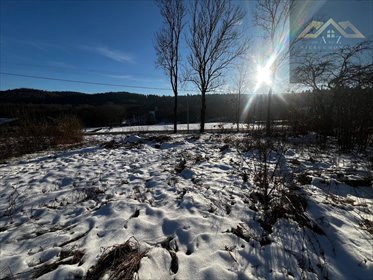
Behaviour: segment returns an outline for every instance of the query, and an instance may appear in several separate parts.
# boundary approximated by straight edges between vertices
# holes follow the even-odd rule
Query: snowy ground
[[[278,218],[271,230],[264,230],[260,222],[260,207],[253,194],[258,191],[254,176],[258,161],[253,151],[238,150],[237,144],[243,141],[244,135],[206,134],[200,137],[190,135],[162,136],[88,136],[86,147],[60,152],[40,153],[13,160],[0,166],[0,278],[11,277],[26,279],[33,277],[41,279],[78,279],[84,277],[107,248],[124,243],[133,236],[140,243],[140,250],[148,252],[141,260],[137,276],[141,279],[373,279],[373,187],[357,185],[371,175],[371,165],[364,156],[339,153],[335,151],[326,152],[310,145],[288,144],[280,167],[293,177],[296,184],[294,192],[307,203],[304,215],[318,230],[302,225],[290,218]],[[275,155],[268,160],[274,165],[278,160]],[[163,246],[166,239],[170,245]]]
[[[173,124],[165,124],[163,125],[146,125],[134,126],[112,127],[101,127],[89,128],[85,129],[85,133],[99,134],[118,133],[125,133],[148,132],[172,132],[174,128]],[[237,123],[226,123],[210,122],[205,124],[205,129],[209,131],[236,131],[237,127]],[[178,132],[195,131],[199,131],[200,127],[200,123],[193,123],[189,124],[178,124]],[[253,130],[260,129],[264,127],[260,122],[247,124],[245,123],[240,123],[239,126],[240,130]],[[275,122],[273,126],[279,129],[283,129],[286,126]]]
[[[112,127],[105,127],[87,128],[84,132],[91,133],[99,134],[114,133],[119,133],[142,132],[146,132],[173,131],[174,127],[173,124],[166,124],[162,125],[144,125],[134,126]],[[237,124],[233,123],[205,123],[205,130],[230,130],[237,129]],[[196,131],[200,129],[200,123],[192,123],[190,124],[178,124],[178,130],[181,131],[196,130]],[[246,124],[240,124],[240,128],[242,129],[246,128]]]

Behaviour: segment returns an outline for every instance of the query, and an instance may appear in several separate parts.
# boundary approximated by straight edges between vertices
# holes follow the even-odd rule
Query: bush
[[[57,130],[54,136],[55,138],[56,144],[69,144],[78,143],[82,142],[83,138],[83,135],[82,130],[83,126],[80,120],[77,118],[73,116],[64,116],[58,119]]]
[[[20,156],[24,154],[31,153],[56,147],[58,145],[79,143],[83,141],[82,124],[78,118],[71,116],[64,116],[58,119],[49,118],[40,120],[25,115],[18,119],[16,123],[6,128],[0,128],[0,160],[3,160],[12,157]]]

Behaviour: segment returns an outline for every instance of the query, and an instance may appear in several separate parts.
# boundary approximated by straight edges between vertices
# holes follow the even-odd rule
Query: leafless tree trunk
[[[157,55],[157,65],[161,67],[169,77],[175,99],[174,100],[174,133],[177,133],[177,120],[178,92],[179,70],[180,54],[179,52],[180,36],[184,25],[183,20],[186,14],[186,11],[182,0],[158,0],[157,3],[164,21],[162,29],[156,34],[155,47]]]
[[[227,0],[194,0],[192,5],[190,33],[188,40],[188,45],[190,49],[190,53],[188,61],[191,68],[188,79],[194,83],[201,93],[201,121],[200,132],[204,133],[206,108],[205,97],[206,93],[212,91],[221,85],[223,73],[233,60],[242,55],[247,47],[247,42],[243,39],[242,32],[239,32],[239,27],[245,15],[244,11],[240,7],[233,5],[231,1]]]
[[[271,53],[276,56],[271,67],[272,77],[272,81],[274,81],[276,76],[276,72],[278,68],[290,51],[286,51],[282,53],[275,53],[275,50],[281,42],[278,41],[286,35],[286,21],[289,15],[290,10],[295,0],[258,0],[254,20],[255,25],[261,28],[264,32],[265,36],[268,40],[271,48]],[[271,102],[273,91],[273,85],[271,85],[268,93],[267,102],[266,136],[270,136],[271,132]]]
[[[237,110],[237,114],[236,118],[237,124],[237,132],[239,132],[240,120],[241,112],[240,114],[241,100],[241,91],[239,91],[238,94]]]
[[[239,132],[239,126],[241,118],[241,95],[247,90],[248,84],[248,66],[246,61],[245,58],[242,62],[241,60],[238,66],[238,71],[236,76],[235,77],[234,81],[235,87],[237,91],[238,97],[237,95],[236,112],[237,132]]]

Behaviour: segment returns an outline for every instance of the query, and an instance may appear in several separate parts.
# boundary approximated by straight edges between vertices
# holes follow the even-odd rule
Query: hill
[[[168,123],[172,122],[173,116],[172,110],[174,102],[174,96],[145,95],[126,92],[112,92],[89,94],[78,92],[70,92],[48,91],[33,89],[21,88],[12,90],[0,91],[0,117],[15,117],[19,118],[26,117],[40,118],[47,117],[56,117],[67,114],[77,115],[83,122],[85,126],[110,126],[119,125],[124,121],[131,124],[141,124]],[[207,107],[206,121],[236,121],[238,109],[238,94],[209,94],[206,101]],[[186,123],[189,114],[189,122],[199,122],[200,110],[200,95],[187,96],[178,97],[178,121]],[[265,119],[264,96],[257,96],[252,104],[251,111],[240,121],[246,121],[247,117],[258,119]],[[276,97],[273,104],[275,117],[280,118],[285,109],[285,103]],[[253,95],[241,95],[240,113],[244,110],[246,104],[253,99]]]

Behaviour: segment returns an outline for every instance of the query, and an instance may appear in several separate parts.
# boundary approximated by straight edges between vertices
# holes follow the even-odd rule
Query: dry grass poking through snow
[[[123,244],[118,245],[114,245],[105,249],[102,254],[98,259],[97,264],[90,268],[87,273],[85,279],[89,280],[93,280],[100,279],[106,275],[107,279],[114,280],[129,280],[133,279],[134,274],[138,271],[140,264],[142,258],[146,255],[146,251],[140,251],[140,247],[138,242],[135,237],[131,237]]]
[[[59,266],[64,265],[68,265],[77,264],[81,262],[83,255],[84,257],[84,252],[77,250],[68,250],[64,251],[61,251],[59,255],[59,260],[48,264],[43,264],[39,267],[35,267],[32,272],[32,278],[35,279],[44,275],[58,268]]]
[[[323,150],[316,145],[296,144],[289,140],[269,148],[263,154],[253,139],[244,134],[207,134],[201,135],[89,136],[87,147],[38,154],[13,160],[0,166],[0,278],[79,279],[131,279],[136,276],[142,279],[278,279],[339,279],[344,280],[369,279],[373,272],[373,190],[371,186],[372,170],[367,154],[342,153],[332,146]],[[264,161],[267,165],[264,173]]]

